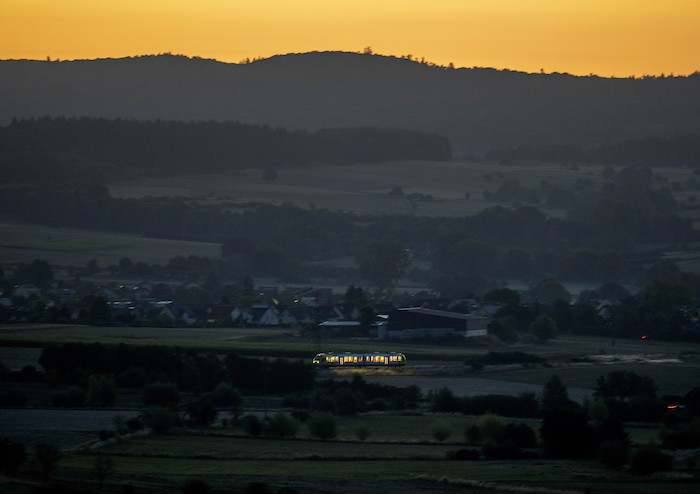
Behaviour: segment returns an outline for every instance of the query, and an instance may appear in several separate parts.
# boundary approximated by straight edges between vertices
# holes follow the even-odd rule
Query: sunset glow
[[[228,0],[62,0],[1,0],[0,59],[94,59],[163,53],[168,52],[232,62],[278,54],[314,51],[361,51],[367,46],[380,55],[410,56],[443,65],[491,67],[534,72],[567,72],[579,75],[621,76],[670,73],[684,75],[700,70],[700,3],[696,0],[580,0],[569,2],[547,0],[356,0],[352,2],[269,0],[246,1]]]

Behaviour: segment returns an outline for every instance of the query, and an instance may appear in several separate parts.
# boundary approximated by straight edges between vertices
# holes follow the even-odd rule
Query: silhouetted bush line
[[[133,378],[134,369],[142,370],[149,395],[155,396],[146,400],[148,404],[162,405],[173,400],[172,391],[166,390],[168,399],[157,397],[162,395],[161,388],[155,389],[153,383],[196,392],[208,392],[213,390],[221,383],[230,383],[236,388],[252,394],[297,392],[311,389],[313,385],[313,370],[310,365],[300,361],[291,361],[280,358],[269,361],[229,354],[223,361],[212,354],[199,354],[189,350],[181,350],[158,346],[141,347],[128,345],[106,346],[99,343],[67,343],[60,345],[53,345],[45,347],[39,359],[49,382],[65,384],[85,385],[91,375],[116,376],[116,382],[123,383]]]

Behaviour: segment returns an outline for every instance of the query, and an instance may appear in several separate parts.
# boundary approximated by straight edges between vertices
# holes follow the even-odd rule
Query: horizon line
[[[586,77],[608,79],[651,79],[686,78],[700,74],[700,69],[686,74],[677,74],[673,72],[667,73],[620,76],[613,75],[609,76],[599,75],[592,72],[585,74],[576,74],[568,72],[553,71],[548,72],[541,68],[539,72],[532,72],[524,70],[483,66],[456,66],[451,62],[447,65],[434,63],[422,57],[415,57],[411,55],[390,55],[374,52],[369,46],[361,51],[333,50],[316,50],[300,52],[277,53],[266,57],[260,56],[253,58],[247,57],[237,62],[180,53],[165,52],[157,53],[120,56],[112,56],[93,58],[79,58],[67,59],[53,58],[49,55],[44,59],[16,58],[0,59],[0,61],[20,61],[62,63],[110,60],[120,60],[151,57],[168,56],[186,58],[190,60],[200,60],[214,62],[229,65],[248,65],[258,62],[272,59],[277,57],[313,54],[349,54],[365,56],[376,56],[406,61],[430,67],[451,70],[492,70],[502,72],[510,72],[531,75],[561,75],[575,77]]]

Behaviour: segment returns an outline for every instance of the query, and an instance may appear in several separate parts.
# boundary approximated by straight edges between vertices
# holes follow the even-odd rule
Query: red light
[[[644,335],[640,338],[643,340],[645,340],[647,337],[647,335]]]

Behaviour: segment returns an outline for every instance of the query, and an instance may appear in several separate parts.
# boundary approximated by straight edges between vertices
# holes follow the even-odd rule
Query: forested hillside
[[[157,119],[191,121],[203,120],[232,121],[310,131],[335,127],[378,127],[417,130],[447,136],[457,154],[470,153],[482,154],[490,150],[524,145],[565,144],[594,145],[634,138],[694,132],[700,127],[700,78],[697,73],[690,76],[631,79],[577,77],[566,74],[530,74],[481,68],[446,68],[406,59],[367,54],[329,52],[286,55],[242,64],[227,64],[209,60],[168,55],[81,61],[0,61],[0,113],[6,125],[13,117],[80,116],[150,120]]]

